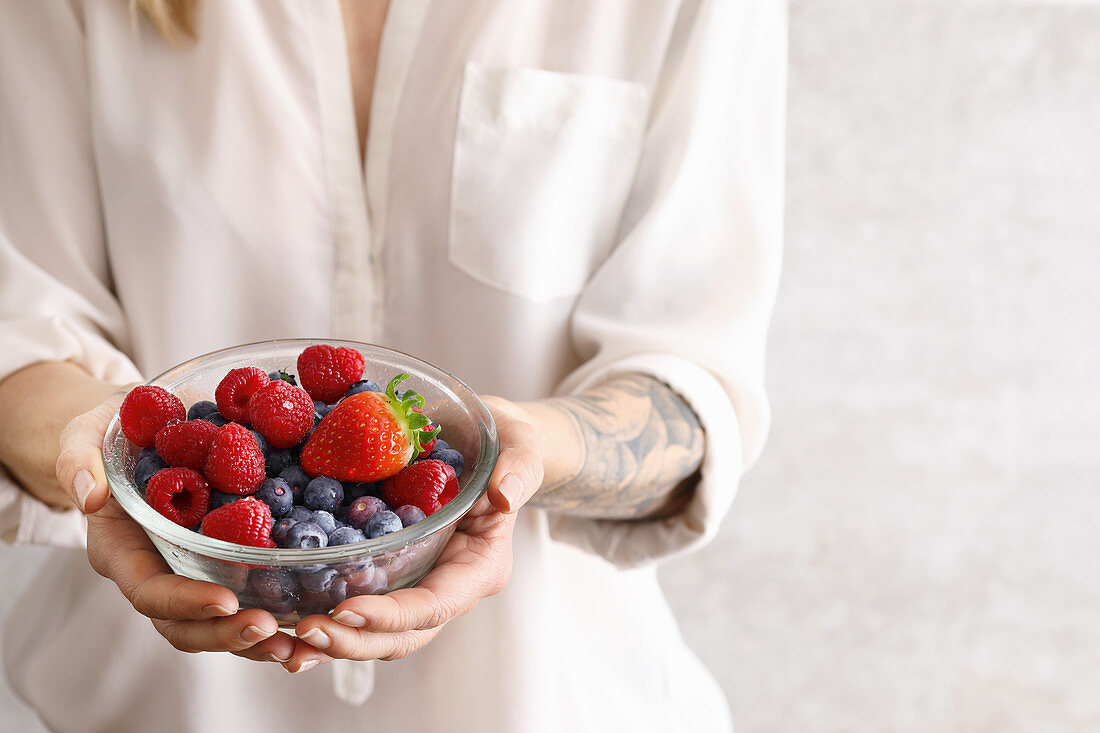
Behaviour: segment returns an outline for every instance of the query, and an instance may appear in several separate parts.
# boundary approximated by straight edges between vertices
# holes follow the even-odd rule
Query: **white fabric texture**
[[[61,550],[6,623],[5,664],[13,686],[55,731],[355,728],[389,726],[418,731],[721,730],[730,727],[725,702],[712,678],[684,646],[656,581],[653,563],[712,539],[734,496],[739,477],[761,450],[769,419],[763,385],[764,342],[780,264],[786,43],[784,4],[775,0],[528,2],[392,2],[380,49],[365,162],[359,159],[341,15],[337,0],[200,3],[197,44],[173,49],[120,1],[0,2],[0,376],[37,361],[71,359],[99,377],[125,384],[212,349],[265,338],[330,335],[374,342],[428,359],[484,392],[522,401],[580,390],[616,372],[643,372],[670,384],[693,407],[707,429],[707,453],[693,501],[683,515],[660,522],[596,522],[524,509],[516,528],[514,571],[507,589],[448,626],[424,651],[374,668],[374,693],[361,707],[337,700],[328,666],[298,676],[226,655],[174,652],[77,551]],[[0,472],[0,533],[6,541],[78,546],[84,534],[80,516],[45,508]]]

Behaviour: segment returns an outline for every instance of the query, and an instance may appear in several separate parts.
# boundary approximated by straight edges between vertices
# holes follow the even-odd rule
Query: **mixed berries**
[[[319,345],[306,348],[297,359],[297,377],[285,371],[269,373],[250,365],[229,371],[215,390],[215,401],[198,401],[186,409],[179,399],[160,387],[142,386],[130,391],[120,410],[121,430],[132,443],[141,447],[133,477],[151,506],[173,522],[215,538],[248,546],[309,549],[357,543],[402,529],[434,513],[457,494],[463,456],[437,436],[441,428],[420,412],[424,399],[412,390],[396,390],[408,374],[397,374],[384,389],[364,376],[365,361],[355,349]],[[317,593],[326,592],[331,579],[317,579]]]

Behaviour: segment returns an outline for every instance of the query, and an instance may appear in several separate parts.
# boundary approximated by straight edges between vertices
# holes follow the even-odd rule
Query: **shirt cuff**
[[[573,394],[584,390],[610,377],[626,373],[647,374],[668,385],[688,404],[699,418],[705,433],[705,450],[698,483],[688,505],[680,515],[660,520],[607,520],[558,515],[549,515],[550,537],[601,556],[621,568],[640,567],[693,551],[713,539],[734,498],[743,466],[740,430],[730,397],[719,382],[710,372],[687,360],[668,354],[650,353],[635,355],[575,372],[562,383],[556,394]]]
[[[0,539],[11,545],[48,545],[58,547],[86,547],[87,523],[86,517],[75,508],[67,509],[58,509],[48,505],[22,489],[1,466],[0,469]]]
[[[0,342],[12,345],[0,354],[0,380],[23,367],[42,361],[71,361],[78,364],[95,377],[119,384],[140,381],[141,375],[131,360],[91,328],[78,320],[57,316],[46,316],[39,318],[18,318],[0,322]],[[50,506],[23,489],[11,475],[0,465],[0,540],[13,545],[47,545],[59,547],[86,547],[87,522],[85,517],[75,508],[64,510]]]

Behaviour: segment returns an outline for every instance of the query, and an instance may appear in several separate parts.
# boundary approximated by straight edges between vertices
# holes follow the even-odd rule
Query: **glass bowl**
[[[491,414],[469,386],[443,370],[403,353],[364,343],[331,339],[288,339],[253,343],[213,352],[178,365],[149,381],[179,396],[186,408],[201,400],[212,400],[217,385],[230,369],[251,365],[269,372],[284,370],[296,373],[296,356],[309,345],[324,344],[353,348],[362,354],[367,365],[363,376],[385,386],[397,373],[410,373],[399,389],[413,389],[426,399],[422,411],[443,428],[439,436],[462,454],[466,465],[459,479],[460,493],[435,513],[401,530],[359,543],[314,549],[269,549],[244,546],[207,537],[176,524],[150,507],[133,479],[139,450],[122,433],[117,413],[104,437],[103,455],[110,491],[125,511],[143,528],[175,574],[220,584],[235,592],[242,608],[262,608],[272,613],[282,626],[291,626],[309,614],[326,614],[346,598],[363,594],[380,594],[413,585],[431,570],[458,522],[485,493],[499,450],[496,427]]]

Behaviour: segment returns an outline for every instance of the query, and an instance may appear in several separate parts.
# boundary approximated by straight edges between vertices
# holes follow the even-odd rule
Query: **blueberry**
[[[359,542],[365,541],[366,537],[362,530],[347,526],[342,527],[337,527],[328,537],[328,546],[334,546],[352,544]]]
[[[327,547],[327,534],[318,526],[311,522],[303,521],[295,524],[288,530],[285,539],[285,547],[293,549],[315,549]]]
[[[305,487],[310,483],[311,479],[307,473],[299,466],[292,465],[279,473],[279,478],[285,479],[291,487],[295,504],[301,504],[303,497]]]
[[[315,510],[322,510],[333,513],[344,499],[343,485],[338,481],[327,477],[319,476],[308,483],[304,492],[302,502],[306,507]]]
[[[447,442],[441,438],[437,436],[435,444],[433,447],[433,452],[435,451],[451,449],[451,445]]]
[[[365,496],[357,499],[347,506],[347,520],[350,525],[359,529],[363,529],[370,517],[379,512],[389,509],[384,501],[374,496]]]
[[[369,496],[381,497],[383,482],[380,481],[376,482],[365,483],[351,482],[344,482],[344,504],[348,505],[355,500],[361,497],[371,495]]]
[[[218,412],[216,411],[201,418],[210,422],[216,426],[221,427],[229,423],[230,421]]]
[[[250,430],[254,437],[255,437],[256,443],[262,454],[266,457],[271,450],[270,445],[264,436],[255,430]]]
[[[360,380],[349,387],[345,394],[345,398],[349,397],[355,394],[368,391],[379,392],[383,391],[379,385],[370,380]]]
[[[138,455],[137,460],[137,464],[147,459],[154,457],[159,457],[154,447],[145,447],[147,448],[142,448]]]
[[[436,446],[427,458],[439,460],[449,465],[455,470],[456,476],[460,476],[464,467],[464,457],[456,450],[448,448],[441,450]]]
[[[248,585],[253,592],[265,605],[276,604],[286,601],[295,590],[295,581],[293,573],[285,569],[273,568],[260,568],[252,571],[249,577]]]
[[[276,521],[271,532],[271,538],[278,547],[285,547],[286,536],[292,526],[297,524],[298,520],[288,517]]]
[[[330,512],[323,510],[317,510],[312,512],[310,521],[318,526],[328,535],[336,529],[336,521],[334,517]]]
[[[371,516],[367,521],[364,530],[365,534],[371,539],[402,529],[402,524],[401,520],[397,515],[390,511],[380,511]]]
[[[288,516],[288,518],[294,519],[295,521],[302,522],[307,522],[311,520],[313,512],[305,507],[303,506],[294,506]]]
[[[332,406],[320,401],[314,401],[315,418],[314,423],[315,427],[331,410]]]
[[[290,449],[295,464],[300,463],[300,457],[301,453],[312,434],[312,429],[301,441]],[[316,419],[313,427],[316,427]]]
[[[324,567],[315,571],[298,573],[298,584],[304,589],[311,592],[327,592],[338,574],[335,568]]]
[[[291,466],[293,462],[293,458],[289,449],[273,449],[266,455],[265,462],[265,471],[267,476],[272,477],[277,477],[286,469]]]
[[[254,494],[255,498],[268,505],[274,518],[279,519],[289,514],[293,506],[293,498],[290,486],[286,480],[279,478],[269,478],[262,481]]]
[[[186,416],[186,420],[203,419],[212,414],[217,412],[217,405],[213,402],[208,400],[205,400],[194,403],[188,410]]]
[[[238,494],[228,493],[212,488],[210,492],[210,498],[208,508],[208,512],[235,501],[244,497]]]
[[[144,491],[151,477],[160,470],[168,467],[167,463],[156,454],[139,462],[135,468],[134,477],[135,483]]]
[[[401,521],[403,527],[407,527],[424,519],[427,515],[419,508],[412,505],[404,505],[393,511]]]
[[[340,604],[347,598],[347,589],[348,583],[346,578],[338,577],[333,582],[329,589],[329,594],[331,602],[333,606]]]
[[[319,593],[310,591],[302,591],[299,596],[297,606],[295,610],[299,617],[303,617],[315,614],[327,614],[331,609],[332,605],[328,592]]]
[[[272,381],[277,381],[282,380],[287,382],[292,385],[297,386],[297,382],[295,376],[285,371],[276,371],[268,374],[269,379]]]

